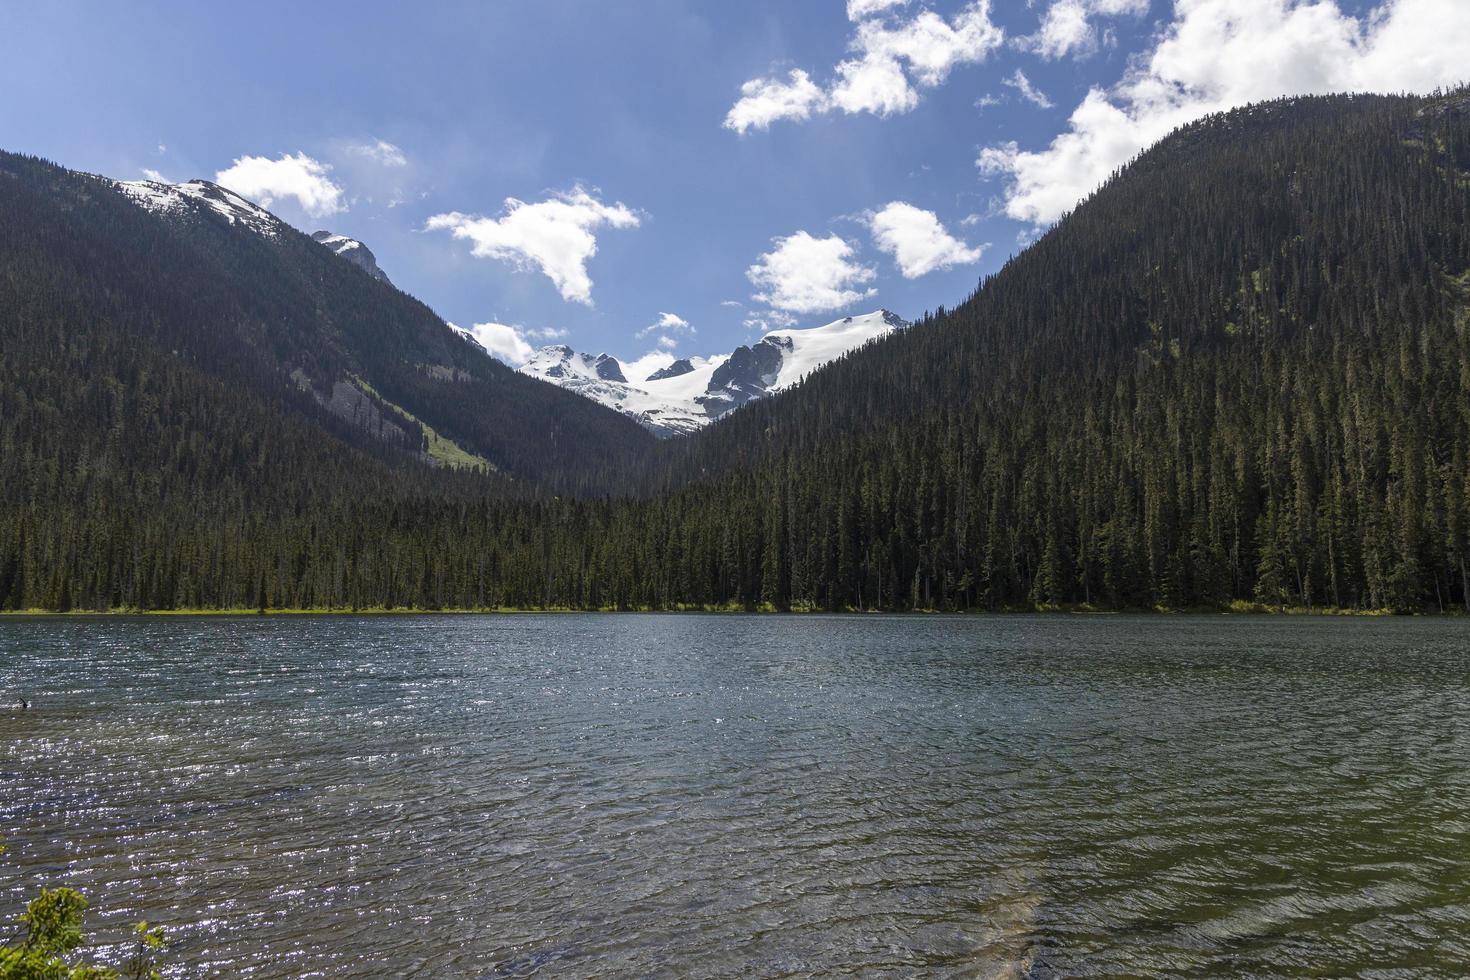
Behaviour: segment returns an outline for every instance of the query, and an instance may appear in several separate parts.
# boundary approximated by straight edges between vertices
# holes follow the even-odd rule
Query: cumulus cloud
[[[874,270],[854,262],[854,248],[836,234],[821,240],[803,231],[799,231],[792,235],[775,239],[772,251],[762,254],[747,271],[747,277],[757,289],[753,299],[777,310],[798,313],[816,313],[837,309],[874,294],[875,289],[857,289],[875,278]]]
[[[918,105],[919,95],[910,84],[901,64],[894,58],[879,54],[868,54],[862,58],[844,62],[837,67],[838,80],[832,87],[828,105],[852,114],[868,112],[881,116],[886,116],[910,111]]]
[[[724,122],[725,127],[742,134],[752,128],[760,130],[767,129],[773,122],[782,119],[806,120],[815,112],[825,111],[828,105],[827,97],[804,70],[792,70],[787,79],[755,79],[745,82],[741,88],[741,98],[729,111]]]
[[[1018,68],[1011,76],[1003,80],[1004,85],[1014,88],[1023,99],[1039,107],[1044,109],[1053,107],[1053,103],[1045,94],[1035,87],[1022,70]]]
[[[1093,24],[1093,18],[1129,15],[1141,16],[1148,12],[1149,0],[1055,0],[1047,9],[1036,33],[1016,39],[1017,46],[1035,52],[1048,59],[1054,59],[1071,55],[1084,57],[1096,52],[1099,39]]]
[[[159,183],[171,183],[160,171],[150,168],[143,168],[141,171],[145,179]]]
[[[604,204],[592,192],[578,184],[573,190],[532,205],[509,197],[501,218],[489,218],[453,212],[430,216],[425,230],[448,230],[455,238],[470,241],[472,255],[505,261],[520,269],[538,269],[551,280],[565,300],[591,305],[591,282],[586,265],[598,250],[595,230],[604,226],[616,229],[635,228],[641,223],[638,213],[620,203]]]
[[[264,157],[247,156],[236,158],[231,167],[216,173],[215,182],[267,208],[271,207],[276,200],[294,198],[303,210],[312,217],[324,217],[344,211],[343,190],[328,177],[330,166],[299,152],[274,160]]]
[[[984,253],[984,246],[970,247],[946,231],[935,213],[921,209],[905,202],[896,201],[888,204],[880,211],[864,216],[877,248],[894,257],[901,273],[906,279],[914,279],[933,271],[976,262]]]
[[[910,0],[848,0],[846,9],[849,21],[856,22],[872,16],[882,14],[894,8],[907,5]]]
[[[1133,156],[1174,129],[1208,114],[1272,97],[1341,91],[1422,92],[1464,81],[1468,73],[1465,51],[1470,51],[1470,5],[1461,0],[1391,0],[1357,18],[1345,13],[1334,0],[1176,0],[1173,19],[1152,49],[1110,90],[1093,88],[1071,114],[1067,129],[1042,150],[1023,150],[1013,142],[983,149],[977,163],[984,174],[1006,176],[1005,212],[1013,218],[1039,224],[1053,222]]]
[[[956,65],[979,62],[1004,41],[1003,31],[989,20],[989,0],[970,0],[951,20],[927,9],[894,23],[886,14],[905,4],[891,0],[851,0],[847,12],[858,25],[849,46],[854,55],[836,66],[832,83],[824,91],[805,71],[793,70],[785,78],[754,79],[743,84],[740,98],[726,115],[724,126],[741,134],[752,128],[764,130],[779,119],[805,120],[816,114],[838,110],[852,114],[865,112],[885,116],[910,111],[920,102],[919,89],[941,85]]]
[[[407,166],[408,161],[402,150],[393,143],[380,139],[375,139],[371,142],[362,144],[350,144],[345,148],[347,153],[370,160],[388,168],[402,168]]]
[[[675,314],[661,311],[657,320],[637,332],[634,336],[641,338],[653,332],[673,333],[680,332],[695,333],[694,329],[688,321]]]
[[[619,360],[625,377],[631,382],[644,381],[652,374],[673,364],[676,358],[666,350],[656,348],[635,359]],[[695,358],[696,363],[702,359]]]
[[[483,347],[491,354],[514,366],[522,364],[529,359],[535,348],[526,340],[524,331],[518,326],[494,322],[476,323],[467,332]]]
[[[892,28],[877,19],[861,22],[853,47],[867,57],[881,57],[904,61],[917,82],[924,87],[934,87],[945,81],[951,70],[959,64],[979,62],[1003,41],[1003,32],[989,20],[989,0],[971,0],[951,22],[930,10],[921,11],[915,18]]]
[[[1095,42],[1087,4],[1078,0],[1059,0],[1049,7],[1037,33],[1026,39],[1022,46],[1029,47],[1044,57],[1054,59],[1075,51],[1083,51]]]

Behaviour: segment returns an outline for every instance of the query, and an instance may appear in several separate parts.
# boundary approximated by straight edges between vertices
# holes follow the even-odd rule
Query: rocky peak
[[[362,269],[381,281],[391,284],[391,281],[379,267],[371,250],[360,241],[325,230],[318,230],[312,234],[312,238],[338,255]]]
[[[680,359],[665,367],[652,373],[647,380],[654,381],[677,377],[690,373],[695,369],[689,359]]]
[[[620,362],[614,357],[605,353],[600,353],[594,362],[593,367],[595,373],[600,379],[626,383],[627,381],[621,368]]]
[[[708,389],[710,393],[722,392],[729,394],[733,402],[739,404],[767,393],[782,368],[783,350],[790,350],[792,342],[788,338],[768,337],[751,346],[743,345],[735,349],[727,360],[714,370]]]

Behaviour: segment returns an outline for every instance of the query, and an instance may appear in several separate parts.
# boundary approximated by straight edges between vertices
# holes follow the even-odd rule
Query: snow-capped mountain
[[[728,355],[676,360],[641,378],[628,378],[617,359],[606,354],[587,355],[564,345],[542,347],[519,370],[578,393],[635,418],[657,434],[672,435],[693,432],[743,404],[799,382],[807,374],[847,352],[908,323],[895,314],[880,310],[860,316],[847,317],[821,327],[772,331],[752,345],[742,345]]]
[[[111,182],[147,211],[164,214],[183,214],[208,210],[222,216],[231,224],[239,223],[267,237],[275,237],[285,225],[271,213],[229,190],[210,181],[194,180],[178,184],[149,180]]]
[[[325,230],[320,230],[313,233],[311,237],[341,257],[363,269],[375,278],[391,285],[391,281],[378,265],[372,251],[360,241]]]
[[[231,224],[239,223],[268,238],[276,237],[286,225],[275,215],[228,189],[207,180],[194,180],[177,184],[151,180],[110,181],[144,209],[161,214],[183,214],[211,211],[223,217]],[[324,230],[312,234],[312,238],[341,257],[365,270],[375,278],[391,285],[391,281],[378,265],[372,252],[363,242]]]

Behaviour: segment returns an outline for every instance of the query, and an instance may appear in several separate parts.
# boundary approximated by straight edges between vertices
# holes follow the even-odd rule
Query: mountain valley
[[[339,608],[845,609],[1224,608],[1234,603],[1412,611],[1470,607],[1470,99],[1460,90],[1431,96],[1314,97],[1261,103],[1187,125],[1140,156],[961,302],[905,324],[882,310],[803,330],[777,330],[720,358],[680,360],[633,379],[616,359],[550,346],[514,371],[382,276],[366,247],[343,236],[308,237],[216,183],[115,182],[6,153],[0,169],[0,606],[8,609]]]

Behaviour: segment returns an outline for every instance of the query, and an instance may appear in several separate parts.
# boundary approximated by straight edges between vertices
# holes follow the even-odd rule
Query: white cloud
[[[620,203],[604,204],[590,191],[577,184],[573,190],[532,205],[510,197],[506,200],[504,215],[495,219],[452,212],[429,217],[425,230],[449,230],[454,237],[472,242],[471,254],[506,261],[521,269],[537,268],[551,280],[565,300],[591,305],[592,282],[587,271],[587,262],[596,254],[597,244],[593,231],[603,226],[619,229],[637,227],[641,220],[638,213]]]
[[[143,168],[141,171],[145,179],[160,183],[172,183],[162,173],[155,169],[149,168]]]
[[[514,366],[522,365],[535,351],[531,344],[526,341],[524,331],[518,326],[492,322],[474,324],[468,332],[491,354]],[[460,329],[453,324],[449,324],[456,329]]]
[[[323,217],[344,211],[343,190],[327,176],[330,166],[299,152],[294,155],[283,155],[277,160],[261,157],[245,156],[236,159],[230,167],[216,174],[215,182],[267,208],[271,207],[276,200],[294,198],[303,210],[312,217]]]
[[[792,70],[786,81],[775,79],[755,79],[745,82],[741,88],[741,97],[728,112],[723,126],[742,134],[752,128],[765,131],[773,122],[782,119],[806,120],[815,112],[825,111],[828,105],[827,97],[804,70]]]
[[[758,290],[752,298],[778,310],[799,313],[814,313],[835,310],[874,294],[875,289],[856,289],[875,278],[875,271],[853,262],[854,248],[837,235],[820,240],[802,230],[792,235],[774,240],[775,248],[759,257],[756,263],[748,268],[747,277]]]
[[[757,331],[763,334],[778,330],[794,327],[798,322],[796,317],[778,310],[767,309],[752,313],[742,321],[742,326],[749,331]]]
[[[846,9],[849,21],[856,22],[875,15],[883,14],[895,7],[905,6],[910,0],[848,0]]]
[[[402,150],[393,143],[380,139],[374,139],[372,143],[358,144],[351,144],[346,147],[346,152],[352,155],[366,158],[388,168],[402,168],[407,166],[407,159]]]
[[[157,146],[157,151],[158,155],[165,155],[167,152],[167,146],[163,143],[158,143]]]
[[[667,351],[671,351],[678,346],[678,339],[665,335],[659,337],[656,343],[659,349]]]
[[[675,314],[661,311],[658,320],[638,331],[635,336],[640,338],[654,332],[663,332],[667,333],[682,332],[695,333],[694,329],[688,321]]]
[[[1055,59],[1069,55],[1088,56],[1097,50],[1099,42],[1092,21],[1093,17],[1140,16],[1146,14],[1149,8],[1149,0],[1055,0],[1048,8],[1036,33],[1016,40],[1016,46],[1035,52],[1048,59]]]
[[[524,332],[525,336],[531,338],[545,340],[552,340],[564,338],[568,335],[568,330],[563,328],[545,327],[546,328],[532,329]]]
[[[988,93],[975,100],[974,107],[979,110],[983,110],[994,106],[1000,104],[1002,100],[998,97]]]
[[[638,358],[625,361],[620,360],[624,375],[631,382],[647,380],[648,376],[674,363],[676,358],[666,350],[655,349],[646,353]]]
[[[1003,41],[1003,32],[989,20],[989,0],[971,0],[950,23],[932,11],[923,11],[913,19],[895,28],[889,28],[880,21],[870,20],[860,23],[853,47],[867,57],[886,57],[906,62],[911,73],[920,85],[930,88],[941,84],[956,65],[979,62]]]
[[[1016,89],[1022,98],[1040,108],[1046,109],[1054,107],[1052,101],[1042,92],[1036,88],[1022,70],[1018,68],[1011,76],[1003,80],[1003,84]]]
[[[880,211],[865,216],[876,246],[882,251],[893,256],[903,276],[908,279],[914,279],[933,271],[976,262],[982,257],[984,246],[972,248],[949,234],[933,212],[921,209],[905,202],[896,201],[888,204]]]
[[[1055,59],[1074,51],[1084,51],[1096,44],[1086,4],[1080,0],[1057,0],[1049,8],[1036,35],[1030,38],[1030,47],[1044,57]]]
[[[1174,129],[1207,114],[1272,97],[1341,91],[1422,92],[1463,82],[1470,73],[1470,4],[1462,0],[1391,0],[1358,18],[1345,14],[1334,0],[1176,0],[1174,21],[1164,30],[1157,44],[1110,92],[1094,87],[1072,113],[1068,128],[1042,150],[1026,151],[1011,143],[985,148],[977,162],[983,173],[1008,176],[1005,210],[1011,217],[1035,223],[1052,223],[1133,156]]]
[[[855,55],[835,67],[835,80],[825,92],[805,71],[792,70],[786,78],[751,79],[742,85],[741,97],[726,115],[724,126],[742,134],[750,129],[765,129],[778,119],[806,120],[815,114],[839,110],[852,114],[864,112],[885,116],[912,110],[920,101],[918,89],[941,85],[956,65],[979,62],[1004,41],[1003,31],[989,20],[989,0],[971,0],[950,20],[926,9],[895,24],[882,15],[902,4],[893,0],[851,0],[847,11],[858,27],[848,47]]]
[[[831,90],[830,104],[850,114],[868,112],[881,116],[886,116],[910,111],[918,105],[919,95],[910,84],[899,62],[894,58],[877,54],[869,54],[860,59],[843,62],[836,68],[839,78]]]

